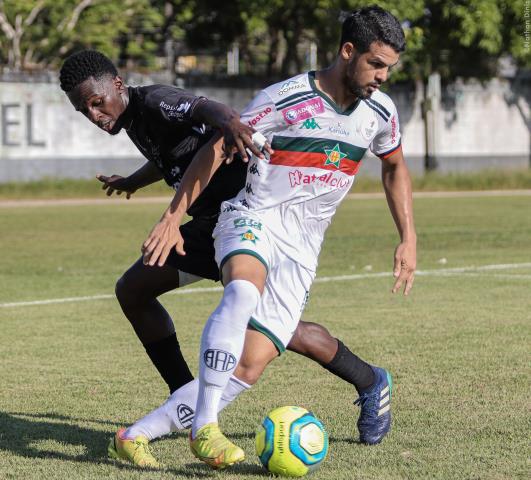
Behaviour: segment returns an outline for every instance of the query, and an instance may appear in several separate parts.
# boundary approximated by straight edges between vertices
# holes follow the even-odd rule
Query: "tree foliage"
[[[182,52],[206,51],[220,58],[234,44],[239,46],[243,73],[273,76],[284,76],[307,68],[310,42],[317,46],[318,63],[323,66],[332,61],[338,49],[341,13],[368,4],[361,0],[234,0],[230,2],[215,0],[0,0],[0,64],[13,70],[54,68],[69,54],[81,48],[97,48],[115,59],[121,67],[142,68],[163,68]],[[461,76],[485,77],[495,74],[500,55],[510,55],[523,67],[531,67],[531,53],[524,41],[524,0],[383,0],[374,2],[394,13],[402,21],[406,32],[408,47],[397,79],[424,78],[432,71],[438,71],[446,80]]]

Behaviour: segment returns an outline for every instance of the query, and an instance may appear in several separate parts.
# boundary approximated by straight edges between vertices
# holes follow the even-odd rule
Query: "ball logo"
[[[177,417],[183,428],[187,428],[191,427],[194,415],[194,410],[186,404],[179,404],[177,407]]]
[[[236,364],[236,358],[230,353],[222,350],[214,349],[210,349],[205,351],[203,355],[203,360],[206,366],[211,369],[217,371],[225,372],[235,368]]]

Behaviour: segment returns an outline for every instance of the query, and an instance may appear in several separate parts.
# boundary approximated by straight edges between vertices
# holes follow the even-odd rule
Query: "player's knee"
[[[122,308],[126,308],[138,302],[139,298],[139,292],[135,292],[129,280],[127,272],[120,277],[116,283],[115,288],[115,294],[117,299],[122,307]]]
[[[258,380],[263,372],[264,368],[260,365],[254,364],[245,360],[243,357],[235,370],[234,374],[237,378],[250,385],[254,385]]]

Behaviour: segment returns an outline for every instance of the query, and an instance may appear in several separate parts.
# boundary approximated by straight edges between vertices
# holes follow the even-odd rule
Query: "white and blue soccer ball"
[[[255,441],[257,454],[264,467],[274,474],[292,477],[300,477],[318,468],[327,455],[329,443],[328,435],[321,422],[310,412],[302,407],[292,406],[286,406],[274,409],[266,417],[257,431]]]

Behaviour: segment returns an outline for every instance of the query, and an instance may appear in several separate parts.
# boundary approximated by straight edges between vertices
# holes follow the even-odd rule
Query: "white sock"
[[[221,398],[242,353],[248,321],[257,306],[260,299],[260,293],[254,284],[245,280],[233,280],[225,287],[223,296],[220,303],[207,322],[202,334],[199,364],[199,389],[194,420],[192,424],[192,436],[195,437],[198,429],[209,423],[217,422],[217,415]]]
[[[146,436],[150,441],[176,431],[190,428],[194,414],[194,408],[197,402],[199,381],[195,379],[177,390],[171,394],[164,404],[143,417],[126,430],[125,435],[126,438],[133,439],[140,435]],[[236,399],[239,394],[251,388],[251,386],[236,377],[232,376],[221,398],[219,405],[219,411]]]

